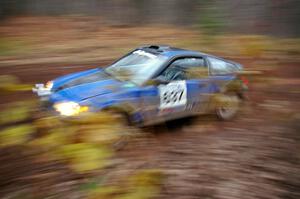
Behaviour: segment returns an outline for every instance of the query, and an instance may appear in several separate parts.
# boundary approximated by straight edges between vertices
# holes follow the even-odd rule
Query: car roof
[[[163,45],[151,45],[149,46],[143,46],[139,48],[137,49],[139,49],[152,52],[152,53],[159,54],[169,57],[169,58],[174,57],[181,55],[194,56],[202,56],[206,55],[205,53],[201,53],[196,51],[188,50],[174,47]]]
[[[229,62],[238,66],[241,67],[241,64],[237,63],[233,61],[229,60],[213,55],[201,52],[184,49],[173,47],[165,45],[150,45],[146,46],[143,46],[137,49],[148,51],[151,52],[155,54],[160,54],[166,56],[170,59],[179,56],[197,56],[206,57],[204,56],[220,59],[224,61]]]

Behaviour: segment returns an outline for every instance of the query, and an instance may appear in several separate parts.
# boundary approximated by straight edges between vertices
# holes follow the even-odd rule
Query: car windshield
[[[122,81],[129,81],[139,85],[143,84],[146,81],[163,65],[167,59],[167,57],[161,55],[157,55],[141,50],[137,50],[124,57],[109,67],[104,70],[109,74]]]

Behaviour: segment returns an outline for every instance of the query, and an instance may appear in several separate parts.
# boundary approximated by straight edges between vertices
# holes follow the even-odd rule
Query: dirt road
[[[186,120],[182,120],[150,129],[144,129],[143,136],[134,139],[122,150],[117,154],[118,164],[106,172],[113,176],[124,176],[136,170],[147,168],[161,169],[166,175],[162,191],[158,198],[196,199],[201,198],[241,198],[245,199],[264,198],[300,198],[300,169],[299,98],[299,74],[295,76],[295,71],[299,71],[299,63],[286,63],[269,72],[278,79],[267,84],[254,85],[250,100],[246,102],[240,115],[234,120],[230,122],[221,122],[210,116],[203,116]],[[99,64],[95,63],[84,67],[68,65],[64,67],[60,65],[29,65],[1,68],[2,74],[15,74],[25,83],[32,83],[46,81],[60,75],[91,68]],[[18,98],[19,96],[7,96],[1,98],[2,103]],[[31,93],[22,93],[23,96],[32,97]]]

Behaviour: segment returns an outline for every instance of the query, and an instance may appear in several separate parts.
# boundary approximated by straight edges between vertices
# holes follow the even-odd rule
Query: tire
[[[229,93],[230,94],[226,93],[224,94],[220,94],[220,96],[218,96],[218,102],[216,106],[216,111],[217,117],[221,120],[229,120],[235,117],[238,112],[240,108],[241,100],[238,96],[237,94]]]

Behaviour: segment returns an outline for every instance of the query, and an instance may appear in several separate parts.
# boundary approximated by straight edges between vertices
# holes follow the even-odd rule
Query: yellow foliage
[[[31,104],[30,103],[22,102],[17,102],[19,103],[15,103],[8,105],[8,107],[0,113],[0,125],[6,124],[19,122],[28,119],[33,108]]]
[[[80,115],[80,117],[69,118],[64,121],[69,122],[72,124],[105,124],[110,125],[115,123],[116,121],[113,115],[105,112],[94,113],[90,112],[86,112],[86,113]]]
[[[7,128],[0,132],[0,146],[4,147],[8,146],[19,145],[23,144],[28,140],[30,136],[35,130],[31,125],[18,125],[20,126],[11,127]]]
[[[116,126],[106,125],[102,125],[97,124],[99,125],[90,125],[80,128],[80,133],[79,131],[80,136],[80,140],[83,142],[89,143],[108,144],[113,142],[119,139],[120,138],[120,134],[119,134],[122,130],[122,129]]]
[[[0,78],[0,90],[5,91],[28,91],[32,89],[32,85],[30,85],[20,84],[18,78],[14,76],[10,75],[1,75]]]
[[[61,132],[54,132],[35,139],[29,143],[31,145],[29,146],[39,147],[50,150],[51,149],[58,147],[66,143],[67,142],[67,138],[66,135]]]
[[[105,148],[96,147],[95,145],[84,143],[78,143],[74,144],[71,144],[60,147],[59,152],[62,158],[63,157],[67,161],[72,169],[77,172],[82,173],[102,168],[105,164],[107,159],[108,158],[112,155],[110,151]]]
[[[45,129],[45,128],[49,129],[54,128],[58,126],[62,125],[62,124],[58,118],[54,116],[50,116],[48,117],[44,117],[39,119],[34,122],[34,124],[37,128],[41,129]]]
[[[0,87],[0,89],[4,90],[5,91],[12,91],[10,92],[19,91],[29,91],[31,90],[33,86],[28,84],[10,84],[12,85],[7,85],[4,87],[5,86]]]

